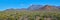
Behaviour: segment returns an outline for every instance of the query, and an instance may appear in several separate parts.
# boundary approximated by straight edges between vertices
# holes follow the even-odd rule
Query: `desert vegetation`
[[[0,13],[0,20],[49,20],[49,18],[52,20],[60,20],[60,12],[53,12],[41,11],[18,11],[12,12],[14,11],[10,12],[2,11]],[[45,19],[46,18],[48,19]]]

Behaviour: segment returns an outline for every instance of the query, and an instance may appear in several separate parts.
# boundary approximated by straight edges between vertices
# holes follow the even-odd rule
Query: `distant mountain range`
[[[5,10],[6,11],[13,10],[35,10],[40,11],[38,10],[45,11],[59,11],[60,10],[60,6],[56,6],[46,5],[32,5],[30,6],[26,9],[27,8],[17,9],[13,9],[13,8]]]

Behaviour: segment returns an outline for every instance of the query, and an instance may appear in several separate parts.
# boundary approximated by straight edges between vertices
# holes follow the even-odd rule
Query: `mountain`
[[[6,11],[14,11],[15,9],[14,8],[10,8],[10,9],[3,10]]]
[[[56,6],[56,7],[60,9],[60,6]]]
[[[38,9],[38,10],[45,11],[59,11],[60,9],[55,7],[55,6],[46,5],[43,7]]]
[[[32,6],[28,7],[28,10],[36,10],[42,7],[42,5],[30,5]]]
[[[20,9],[15,9],[18,10],[28,10],[26,8],[22,8]]]
[[[59,6],[55,6],[47,5],[42,6],[44,5],[31,5],[31,6],[27,8],[16,9],[10,8],[12,9],[7,9],[4,11],[16,11],[27,10],[39,11],[60,11],[60,8],[56,8]]]
[[[59,11],[60,9],[58,8],[56,7],[58,6],[46,5],[42,6],[44,5],[32,5],[27,9],[30,10],[41,11]]]

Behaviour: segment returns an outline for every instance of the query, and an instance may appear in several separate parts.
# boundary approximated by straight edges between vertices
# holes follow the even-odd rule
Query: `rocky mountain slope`
[[[42,6],[44,5],[32,5],[30,6],[26,9],[27,8],[17,9],[13,9],[13,8],[5,10],[6,11],[14,11],[19,10],[17,11],[23,10],[32,10],[37,11],[35,10],[40,11],[60,11],[60,8],[57,8],[57,6],[46,5]]]

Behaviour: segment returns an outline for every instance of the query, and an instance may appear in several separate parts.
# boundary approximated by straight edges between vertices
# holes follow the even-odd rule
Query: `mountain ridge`
[[[36,10],[34,11],[38,10],[36,11],[42,10],[43,11],[45,10],[48,11],[50,10],[55,11],[53,10],[57,11],[58,10],[59,12],[60,9],[58,8],[57,7],[57,6],[46,5],[42,6],[44,5],[32,5],[30,6],[26,9],[27,8],[16,9],[10,8],[12,9],[8,9],[8,12],[10,10]]]

